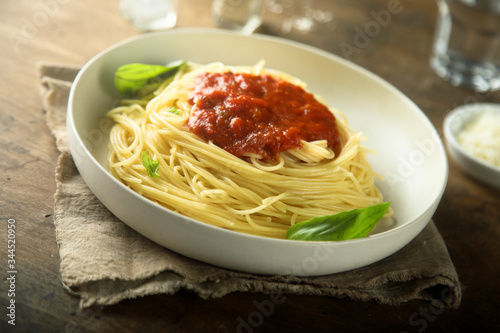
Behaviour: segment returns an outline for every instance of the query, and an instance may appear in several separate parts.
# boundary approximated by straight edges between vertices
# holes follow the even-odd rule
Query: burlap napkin
[[[460,305],[462,291],[458,277],[443,240],[432,221],[419,236],[397,253],[377,263],[344,273],[315,277],[263,276],[238,272],[220,268],[181,256],[145,238],[114,217],[96,198],[85,184],[74,165],[68,147],[65,127],[66,107],[69,90],[80,67],[52,64],[39,64],[40,90],[47,115],[47,123],[56,139],[57,147],[61,153],[57,164],[56,175],[57,188],[55,196],[54,221],[60,256],[60,272],[63,285],[68,291],[81,297],[81,307],[115,304],[123,299],[155,294],[173,294],[182,289],[194,292],[203,298],[217,298],[236,291],[270,293],[283,293],[331,296],[361,301],[374,301],[385,304],[396,305],[415,299],[434,300],[437,305],[456,308]]]

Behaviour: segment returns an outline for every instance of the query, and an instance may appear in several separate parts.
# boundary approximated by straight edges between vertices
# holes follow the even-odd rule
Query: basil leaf
[[[174,107],[170,107],[167,111],[170,113],[172,113],[176,115],[180,115],[180,111],[181,112],[178,108]]]
[[[183,61],[176,61],[165,66],[137,63],[127,64],[119,67],[115,73],[114,82],[116,88],[121,95],[129,95],[144,87],[153,79],[160,76],[160,75],[168,77],[174,74],[178,71],[185,62]]]
[[[147,152],[143,151],[141,156],[142,164],[146,169],[148,174],[151,178],[157,177],[161,177],[160,176],[157,171],[158,171],[159,167],[159,161],[150,158]]]
[[[313,241],[335,241],[359,238],[365,237],[375,226],[378,221],[383,217],[390,207],[390,202],[386,202],[367,207],[360,209],[355,209],[321,217],[313,218],[309,220],[295,224],[287,231],[286,239]]]

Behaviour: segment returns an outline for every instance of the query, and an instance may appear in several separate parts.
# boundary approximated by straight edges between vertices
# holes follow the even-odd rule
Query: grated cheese
[[[458,135],[457,139],[464,149],[478,158],[495,166],[500,168],[500,112],[483,112],[473,121],[469,124],[465,126],[464,130]]]

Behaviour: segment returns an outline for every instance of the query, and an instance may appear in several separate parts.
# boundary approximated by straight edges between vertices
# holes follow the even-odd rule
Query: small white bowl
[[[482,103],[475,103],[462,106],[455,109],[446,116],[443,125],[446,142],[446,146],[452,158],[470,175],[482,183],[496,189],[500,189],[500,169],[489,163],[475,156],[464,148],[458,141],[458,137],[468,123],[470,123],[484,112],[500,112],[500,104]]]

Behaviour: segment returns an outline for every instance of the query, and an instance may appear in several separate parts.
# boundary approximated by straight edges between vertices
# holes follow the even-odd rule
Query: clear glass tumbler
[[[262,24],[262,4],[264,0],[214,0],[212,4],[212,18],[215,24],[219,27],[229,29],[241,31],[245,34],[251,34]]]
[[[178,0],[120,0],[119,9],[123,17],[129,21],[137,30],[142,31],[161,30],[173,28],[177,22],[177,10]]]
[[[500,89],[500,0],[437,0],[439,14],[431,58],[431,66],[438,75],[449,81],[455,86],[465,86],[482,92]]]

